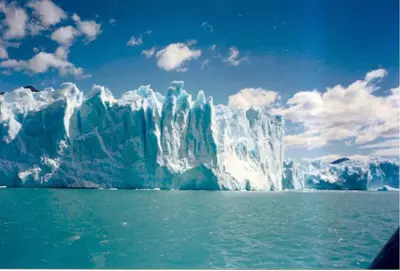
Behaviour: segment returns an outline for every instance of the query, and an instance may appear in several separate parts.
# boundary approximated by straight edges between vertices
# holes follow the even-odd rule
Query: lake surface
[[[399,192],[277,192],[161,191],[49,189],[8,189],[0,189],[0,268],[7,268],[277,268],[366,268],[399,225]]]

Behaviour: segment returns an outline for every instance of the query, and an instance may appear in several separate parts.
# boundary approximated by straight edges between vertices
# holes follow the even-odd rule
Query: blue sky
[[[257,102],[259,106],[268,106],[282,113],[287,121],[287,157],[314,157],[328,155],[347,155],[398,156],[398,126],[396,98],[399,81],[399,10],[398,1],[223,1],[131,1],[125,0],[79,1],[71,0],[43,1],[0,1],[0,17],[2,21],[0,31],[0,89],[6,92],[27,84],[43,87],[59,87],[61,82],[74,81],[82,91],[88,92],[93,84],[105,85],[118,97],[125,91],[147,84],[163,94],[172,80],[184,80],[187,91],[193,94],[202,89],[218,103],[228,104],[229,96],[236,106],[247,106]],[[325,95],[328,86],[332,88],[339,85],[344,88],[335,88],[331,95]],[[148,58],[142,51],[154,48],[154,54]],[[367,79],[366,74],[373,71],[377,71]],[[332,113],[334,107],[342,114]],[[350,102],[359,104],[349,108]]]

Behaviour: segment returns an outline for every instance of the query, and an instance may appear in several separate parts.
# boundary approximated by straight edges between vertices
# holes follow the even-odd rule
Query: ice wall
[[[165,97],[146,86],[124,93],[120,99],[116,99],[108,89],[95,85],[87,97],[73,84],[68,83],[63,85],[61,91],[51,89],[37,93],[22,88],[0,96],[0,185],[12,186],[77,187],[153,188],[170,189],[282,190],[283,138],[283,120],[259,109],[240,110],[221,105],[214,106],[212,98],[206,98],[201,90],[194,100],[183,88],[183,82],[171,82]]]
[[[305,189],[334,190],[380,190],[385,187],[395,188],[399,188],[399,160],[393,160],[374,158],[366,160],[350,160],[344,161],[338,164],[333,164],[317,160],[300,160],[286,159],[284,162],[284,167],[283,188],[299,190]]]

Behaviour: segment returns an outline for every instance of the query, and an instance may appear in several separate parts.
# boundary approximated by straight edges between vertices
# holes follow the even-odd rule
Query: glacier
[[[220,105],[214,105],[211,97],[207,98],[201,90],[195,100],[185,89],[182,81],[173,81],[164,96],[152,90],[148,85],[125,93],[118,99],[105,87],[95,85],[88,95],[84,95],[73,83],[64,83],[60,90],[48,89],[35,93],[23,87],[0,95],[0,185],[10,187],[54,187],[159,189],[247,190],[282,191],[284,122],[281,117],[272,115],[262,109],[253,108],[246,110]]]
[[[253,191],[312,190],[369,190],[390,191],[399,190],[399,161],[375,158],[364,160],[339,159],[333,163],[317,160],[284,158],[284,121],[282,117],[270,114],[266,109],[252,108],[245,110],[222,105],[214,105],[211,97],[206,97],[203,91],[199,91],[195,100],[184,88],[184,82],[173,80],[164,96],[145,85],[127,92],[117,99],[107,88],[97,85],[86,95],[71,83],[64,83],[58,91],[50,88],[40,92],[32,92],[28,89],[22,88],[0,95],[0,187],[46,187],[156,189],[242,190]]]
[[[305,189],[328,190],[370,190],[391,191],[399,188],[399,161],[395,159],[370,158],[362,160],[339,159],[340,163],[329,163],[325,161],[304,159],[285,159],[284,163],[283,184],[283,189],[303,190]]]

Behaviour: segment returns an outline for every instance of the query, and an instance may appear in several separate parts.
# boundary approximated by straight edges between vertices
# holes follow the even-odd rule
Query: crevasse
[[[109,90],[96,85],[86,97],[73,83],[63,84],[61,90],[50,89],[37,93],[21,88],[0,97],[0,184],[8,186],[91,187],[186,189],[229,190],[282,190],[284,124],[280,116],[273,116],[261,109],[252,108],[246,111],[222,105],[215,106],[211,97],[206,98],[203,92],[199,92],[195,101],[183,88],[183,82],[173,81],[168,89],[165,97],[146,86],[125,93],[117,100]]]

